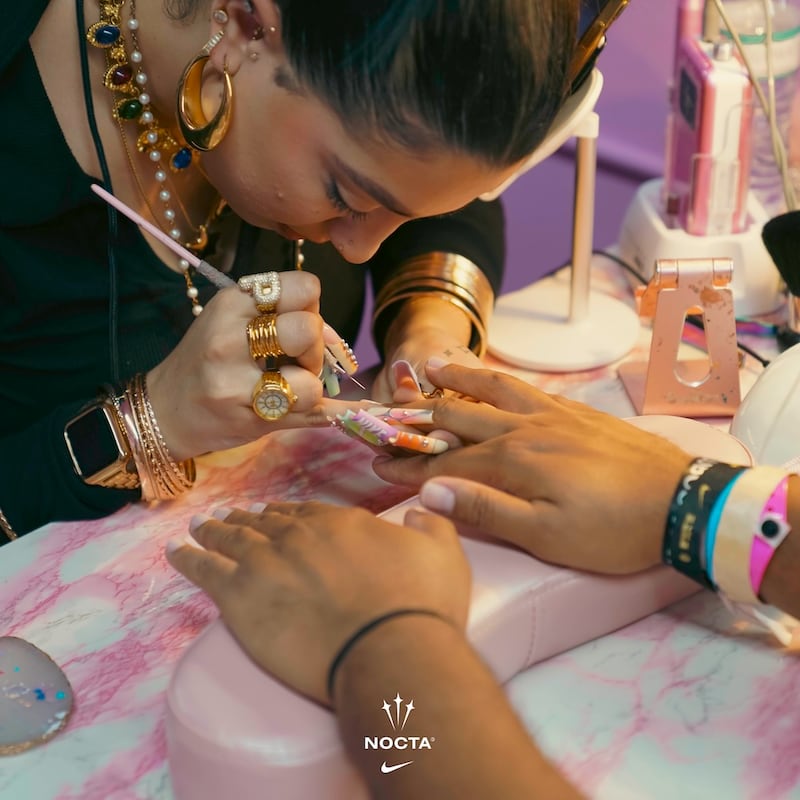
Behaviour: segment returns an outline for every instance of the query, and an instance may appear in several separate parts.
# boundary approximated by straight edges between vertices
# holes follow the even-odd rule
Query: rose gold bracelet
[[[147,393],[145,375],[137,374],[130,381],[125,393],[127,403],[125,408],[129,412],[129,422],[136,430],[136,443],[134,453],[141,461],[142,491],[143,500],[159,500],[172,499],[183,493],[192,487],[196,476],[194,459],[188,459],[179,463],[174,460],[169,451],[159,427]]]
[[[130,391],[127,387],[125,392],[118,402],[118,410],[124,427],[127,433],[133,460],[140,478],[141,500],[150,501],[156,499],[153,487],[153,481],[148,460],[145,453],[139,434],[139,430],[136,423],[130,397]]]

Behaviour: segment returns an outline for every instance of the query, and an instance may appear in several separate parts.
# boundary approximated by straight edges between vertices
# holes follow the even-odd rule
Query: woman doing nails
[[[5,179],[0,215],[0,530],[7,540],[53,520],[101,517],[134,500],[169,499],[192,487],[194,456],[246,443],[281,427],[321,424],[326,415],[321,381],[325,347],[344,349],[338,334],[351,342],[359,328],[368,274],[376,293],[373,333],[387,365],[401,358],[419,367],[431,355],[462,346],[480,354],[503,263],[502,208],[475,199],[499,186],[540,142],[566,94],[578,5],[560,0],[375,0],[343,4],[285,0],[33,0],[18,6],[5,27],[0,55],[0,92],[10,121],[0,134],[0,165]],[[98,183],[185,248],[237,280],[255,275],[248,291],[236,286],[218,291],[173,253],[94,195],[90,184]],[[384,402],[392,398],[395,377],[387,370],[378,376],[374,396]]]

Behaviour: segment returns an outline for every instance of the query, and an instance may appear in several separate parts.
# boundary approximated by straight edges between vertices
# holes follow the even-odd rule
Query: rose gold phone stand
[[[707,259],[661,259],[656,262],[654,275],[647,287],[640,287],[636,293],[640,316],[653,319],[649,361],[622,364],[617,371],[638,414],[667,414],[693,417],[734,416],[741,399],[733,294],[729,286],[732,276],[732,260],[728,258]],[[685,319],[688,314],[702,314],[707,348],[707,357],[699,359],[680,359],[678,353],[681,343]]]

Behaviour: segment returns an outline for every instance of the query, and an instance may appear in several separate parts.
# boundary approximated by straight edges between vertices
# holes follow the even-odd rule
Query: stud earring
[[[222,8],[218,8],[213,11],[212,16],[214,21],[221,25],[226,25],[229,19],[227,12]]]
[[[229,127],[232,114],[233,92],[231,78],[226,66],[223,64],[223,92],[220,104],[215,114],[210,120],[206,120],[203,113],[201,96],[203,71],[212,51],[223,38],[225,31],[218,31],[185,68],[181,76],[177,91],[177,119],[182,135],[189,146],[198,151],[211,151],[222,141]]]

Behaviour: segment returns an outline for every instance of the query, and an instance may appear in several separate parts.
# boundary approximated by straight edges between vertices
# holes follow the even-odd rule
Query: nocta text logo
[[[384,700],[382,707],[392,728],[393,736],[364,736],[364,750],[399,750],[403,751],[430,750],[436,737],[418,736],[406,736],[402,734],[404,728],[415,707],[412,699],[405,703],[399,692],[391,702]],[[393,772],[413,763],[413,759],[390,765],[384,760],[381,766],[381,771],[385,774]]]

